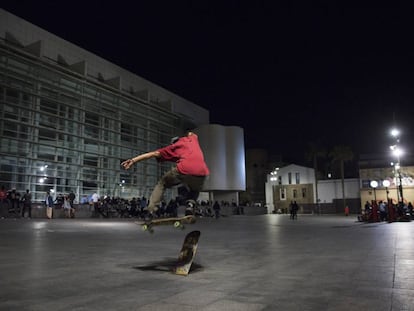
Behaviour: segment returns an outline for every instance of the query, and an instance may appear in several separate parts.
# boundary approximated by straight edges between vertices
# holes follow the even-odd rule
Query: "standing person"
[[[74,202],[76,196],[75,195],[73,191],[71,190],[68,196],[69,202],[71,207],[70,212],[70,217],[73,218],[75,217],[75,213]]]
[[[23,203],[22,214],[22,218],[26,217],[25,216],[26,208],[28,211],[28,217],[30,220],[31,216],[31,209],[32,211],[31,202],[31,194],[28,188],[22,198]]]
[[[93,213],[94,217],[99,217],[99,195],[95,192],[94,192],[91,198],[92,200],[94,211]]]
[[[144,212],[147,208],[147,198],[144,196],[143,195],[140,201],[140,214],[143,215],[144,215]]]
[[[410,216],[410,219],[414,218],[413,217],[413,206],[411,202],[409,202],[407,208],[408,208],[408,212]]]
[[[154,188],[149,200],[148,210],[151,214],[157,211],[158,206],[161,202],[165,189],[182,184],[186,185],[189,189],[189,193],[187,198],[196,201],[206,178],[209,174],[209,170],[204,160],[204,156],[199,144],[198,137],[195,133],[189,130],[184,137],[178,138],[173,138],[170,145],[157,150],[145,153],[124,161],[120,164],[127,170],[135,163],[152,158],[156,158],[158,162],[166,161],[175,162],[176,166],[164,174]]]
[[[213,204],[213,208],[215,215],[215,217],[217,220],[220,216],[220,205],[217,200],[216,202],[215,200],[214,206]]]
[[[54,203],[52,196],[51,196],[49,191],[47,191],[45,200],[46,210],[46,215],[48,219],[52,219],[53,215],[53,201]]]
[[[291,202],[290,207],[291,216],[290,217],[292,220],[297,219],[297,214],[299,207],[296,201],[292,201],[294,202]]]
[[[379,203],[380,220],[383,221],[387,220],[387,208],[385,202],[382,201],[382,199]]]
[[[3,219],[7,216],[8,212],[8,205],[7,192],[4,185],[2,185],[0,189],[0,217]]]
[[[66,218],[71,218],[71,208],[69,196],[65,195],[64,198],[63,205],[64,213]]]
[[[292,200],[291,203],[289,205],[290,219],[293,219],[294,215],[293,202]]]
[[[20,201],[20,195],[16,190],[14,187],[10,193],[9,192],[11,206],[11,210],[14,212],[15,218],[17,218],[19,217]]]
[[[345,209],[345,216],[349,216],[350,211],[349,206],[346,206]]]

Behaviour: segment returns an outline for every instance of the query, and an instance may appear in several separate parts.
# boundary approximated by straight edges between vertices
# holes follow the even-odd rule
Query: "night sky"
[[[386,6],[377,1],[375,6],[341,6],[332,1],[195,1],[184,1],[116,1],[2,1],[2,8],[34,24],[141,76],[209,110],[211,123],[241,126],[245,129],[246,148],[264,148],[283,155],[285,161],[302,162],[309,142],[317,142],[328,149],[335,145],[349,145],[357,156],[363,153],[386,153],[391,142],[388,132],[395,123],[402,130],[401,143],[407,153],[412,153],[414,110],[414,11],[412,6],[402,6],[390,1]]]

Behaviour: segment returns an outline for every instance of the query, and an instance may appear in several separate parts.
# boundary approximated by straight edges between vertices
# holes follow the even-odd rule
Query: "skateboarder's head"
[[[186,137],[193,135],[193,133],[194,133],[192,129],[188,128],[187,128],[185,132],[184,136],[188,136]]]

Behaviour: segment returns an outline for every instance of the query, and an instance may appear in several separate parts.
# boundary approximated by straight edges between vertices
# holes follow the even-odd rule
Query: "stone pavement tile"
[[[42,294],[42,299],[28,300],[24,304],[30,306],[29,310],[34,311],[41,311],[48,310],[61,311],[84,310],[109,310],[114,311],[135,310],[141,306],[157,302],[160,300],[158,293],[147,291],[130,292],[126,290],[121,293],[115,289],[114,292],[91,292],[82,294],[59,297],[59,300],[54,297],[46,297]]]
[[[208,290],[206,291],[210,291],[212,290],[225,292],[230,294],[238,291],[242,288],[246,287],[248,283],[242,280],[225,279],[219,282],[212,282],[209,284],[200,287],[201,291]]]
[[[227,295],[227,293],[222,291],[212,290],[209,291],[205,290],[201,291],[200,289],[191,289],[163,299],[163,302],[168,303],[187,305],[196,306],[205,306],[217,300],[221,299]]]
[[[376,274],[362,274],[355,278],[350,282],[355,288],[372,288],[374,283],[375,284],[374,288],[393,288],[394,276],[392,273],[378,273]]]
[[[392,305],[392,309],[389,310],[393,311],[414,311],[414,290],[412,289],[408,290],[402,289],[394,289],[393,292],[391,300]]]
[[[267,311],[322,311],[326,311],[326,302],[316,298],[309,298],[305,301],[299,299],[293,295],[294,296],[282,298],[276,300],[271,304],[267,306],[262,310]]]
[[[399,278],[396,277],[394,281],[394,288],[399,289],[405,289],[409,290],[414,288],[414,278],[399,277]]]
[[[272,303],[274,300],[274,295],[271,293],[257,293],[251,292],[241,291],[239,292],[228,296],[228,299],[242,303],[255,304],[267,305]]]
[[[203,308],[199,309],[201,311],[259,311],[264,310],[266,306],[262,304],[252,303],[248,303],[235,301],[233,300],[223,299],[215,302]]]
[[[328,302],[324,308],[319,310],[332,311],[391,311],[391,304],[389,300],[383,299],[374,299],[366,298],[362,296],[342,296],[338,295],[338,296]]]
[[[162,302],[156,302],[158,303],[149,304],[132,310],[141,311],[194,311],[194,306],[184,305],[177,304],[171,303],[166,304]]]
[[[295,223],[280,215],[267,215],[256,217],[237,217],[205,222],[201,219],[195,226],[203,232],[193,271],[188,277],[178,277],[168,271],[178,255],[185,233],[162,227],[153,236],[142,232],[130,221],[118,220],[52,221],[43,223],[34,221],[25,223],[3,222],[0,231],[7,239],[0,239],[0,310],[52,310],[56,311],[125,310],[233,310],[314,310],[323,311],[352,310],[412,310],[412,266],[414,255],[411,244],[406,241],[400,243],[398,239],[405,231],[409,237],[414,233],[414,223],[378,225],[366,227],[342,217],[302,217]]]
[[[395,272],[396,278],[400,278],[398,277],[405,278],[410,278],[414,279],[414,264],[396,264],[395,267]]]

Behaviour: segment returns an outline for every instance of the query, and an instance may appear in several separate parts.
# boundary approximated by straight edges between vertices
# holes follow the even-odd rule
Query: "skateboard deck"
[[[201,232],[199,231],[192,231],[186,235],[181,251],[178,258],[177,264],[173,272],[178,275],[186,276],[188,275],[196,253]]]
[[[145,222],[136,222],[136,224],[141,225],[142,229],[151,233],[155,232],[154,231],[153,227],[155,226],[164,225],[172,225],[176,228],[179,229],[183,229],[185,228],[184,224],[192,224],[196,222],[196,218],[194,216],[190,215],[188,216],[181,217],[165,218],[153,219],[153,220]]]

